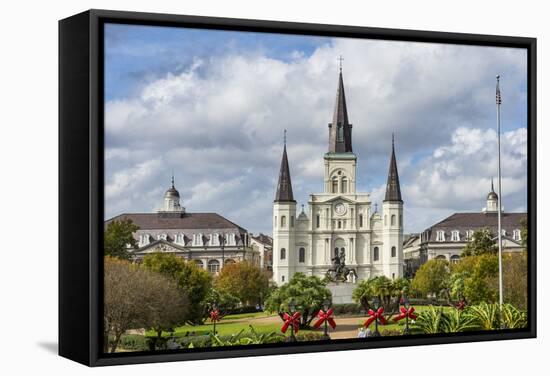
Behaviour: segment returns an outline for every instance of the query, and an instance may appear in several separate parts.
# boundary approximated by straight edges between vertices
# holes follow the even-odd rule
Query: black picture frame
[[[59,299],[59,355],[89,366],[269,355],[436,344],[528,338],[536,338],[536,42],[534,38],[391,29],[207,17],[100,10],[90,10],[59,21]],[[496,332],[471,332],[448,335],[418,335],[407,337],[380,337],[364,341],[353,339],[336,341],[332,343],[308,342],[278,345],[263,345],[214,349],[203,349],[107,354],[102,354],[102,292],[103,174],[103,25],[107,22],[130,24],[168,26],[326,36],[522,48],[527,50],[528,84],[528,226],[529,230],[528,287],[528,327],[524,330],[503,330]]]

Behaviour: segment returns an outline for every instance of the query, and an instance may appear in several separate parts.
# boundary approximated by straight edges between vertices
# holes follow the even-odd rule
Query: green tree
[[[133,223],[131,219],[123,219],[118,221],[114,220],[108,224],[104,232],[104,255],[128,260],[132,257],[128,250],[128,246],[133,249],[138,245],[132,234],[140,228]]]
[[[428,261],[420,267],[416,273],[414,278],[411,283],[411,289],[420,293],[424,296],[431,294],[435,294],[435,296],[441,295],[441,292],[448,287],[450,274],[449,267],[449,263],[445,260],[433,259]]]
[[[511,304],[521,310],[527,310],[528,294],[528,262],[527,251],[517,253],[505,253],[503,256],[503,278],[504,300],[507,303]],[[497,279],[495,280],[493,285],[494,289],[498,289]]]
[[[271,312],[278,312],[281,316],[283,312],[289,312],[289,304],[293,299],[296,305],[296,310],[301,312],[301,325],[305,327],[309,326],[311,322],[321,307],[326,299],[331,299],[331,292],[326,286],[326,282],[316,276],[307,276],[302,273],[295,273],[289,282],[274,290],[266,301],[265,305],[267,310]]]
[[[468,256],[486,254],[492,254],[496,253],[498,248],[495,240],[492,233],[488,228],[483,228],[485,229],[476,230],[473,234],[472,238],[466,245],[463,249],[462,256]]]
[[[526,218],[525,218],[520,221],[521,229],[521,244],[524,246],[526,251],[527,251],[528,243],[528,222]]]
[[[407,279],[403,278],[392,280],[384,276],[378,276],[366,280],[362,280],[354,290],[352,294],[354,301],[362,305],[365,310],[367,310],[373,307],[372,303],[374,298],[377,297],[385,312],[389,314],[398,310],[399,305],[399,301],[403,294],[408,294],[410,283]]]
[[[205,301],[206,303],[206,310],[211,309],[215,305],[218,309],[221,315],[223,316],[227,314],[238,306],[240,302],[239,298],[225,291],[214,288],[212,288],[209,293]]]
[[[269,284],[268,276],[258,266],[246,261],[226,265],[221,271],[215,280],[214,285],[219,289],[237,297],[243,305],[253,305],[262,303],[261,300],[267,293]]]
[[[462,258],[460,262],[452,266],[452,271],[453,275],[460,275],[464,278],[463,283],[463,294],[469,304],[478,304],[484,302],[495,302],[498,296],[498,255],[485,253],[477,256],[469,256]]]
[[[162,330],[169,329],[183,321],[187,306],[185,296],[172,280],[158,273],[153,272],[124,260],[108,256],[104,258],[104,352],[115,352],[122,336],[128,329],[147,328],[154,328],[160,337]]]
[[[175,255],[156,252],[144,257],[143,262],[144,267],[152,271],[161,273],[173,279],[180,289],[184,291],[189,301],[189,307],[186,321],[193,325],[204,323],[206,300],[212,286],[212,279],[209,273],[196,265],[193,261],[186,261],[182,258]]]

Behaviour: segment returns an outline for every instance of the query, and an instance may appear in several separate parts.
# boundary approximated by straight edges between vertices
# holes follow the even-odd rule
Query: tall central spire
[[[284,132],[284,143],[283,154],[281,162],[279,177],[278,181],[277,190],[275,198],[275,202],[295,202],[293,197],[293,193],[290,174],[286,148],[286,129]]]
[[[390,163],[387,182],[385,198],[384,201],[395,201],[402,202],[402,198],[401,193],[395,153],[394,139],[394,135],[392,133],[392,147]]]
[[[333,121],[329,125],[329,152],[334,153],[343,153],[352,152],[352,126],[349,122],[348,118],[344,87],[342,71],[341,65],[340,64],[339,80],[337,90]]]

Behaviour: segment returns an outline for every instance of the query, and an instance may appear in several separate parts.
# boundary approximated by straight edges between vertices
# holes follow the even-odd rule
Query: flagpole
[[[501,185],[502,180],[501,173],[501,144],[500,140],[501,136],[500,123],[500,107],[502,102],[501,97],[499,83],[500,77],[498,74],[496,77],[497,82],[496,89],[497,122],[497,133],[498,155],[498,253],[499,275],[499,301],[500,315],[501,329],[502,327],[502,317],[503,295],[503,281],[502,258],[502,239],[501,218],[502,206],[501,202],[502,198]]]

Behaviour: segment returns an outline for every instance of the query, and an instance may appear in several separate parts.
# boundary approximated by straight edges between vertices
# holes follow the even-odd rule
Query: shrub
[[[358,304],[349,303],[347,304],[334,304],[332,307],[333,310],[335,315],[360,315],[364,313],[363,307],[362,306]]]

